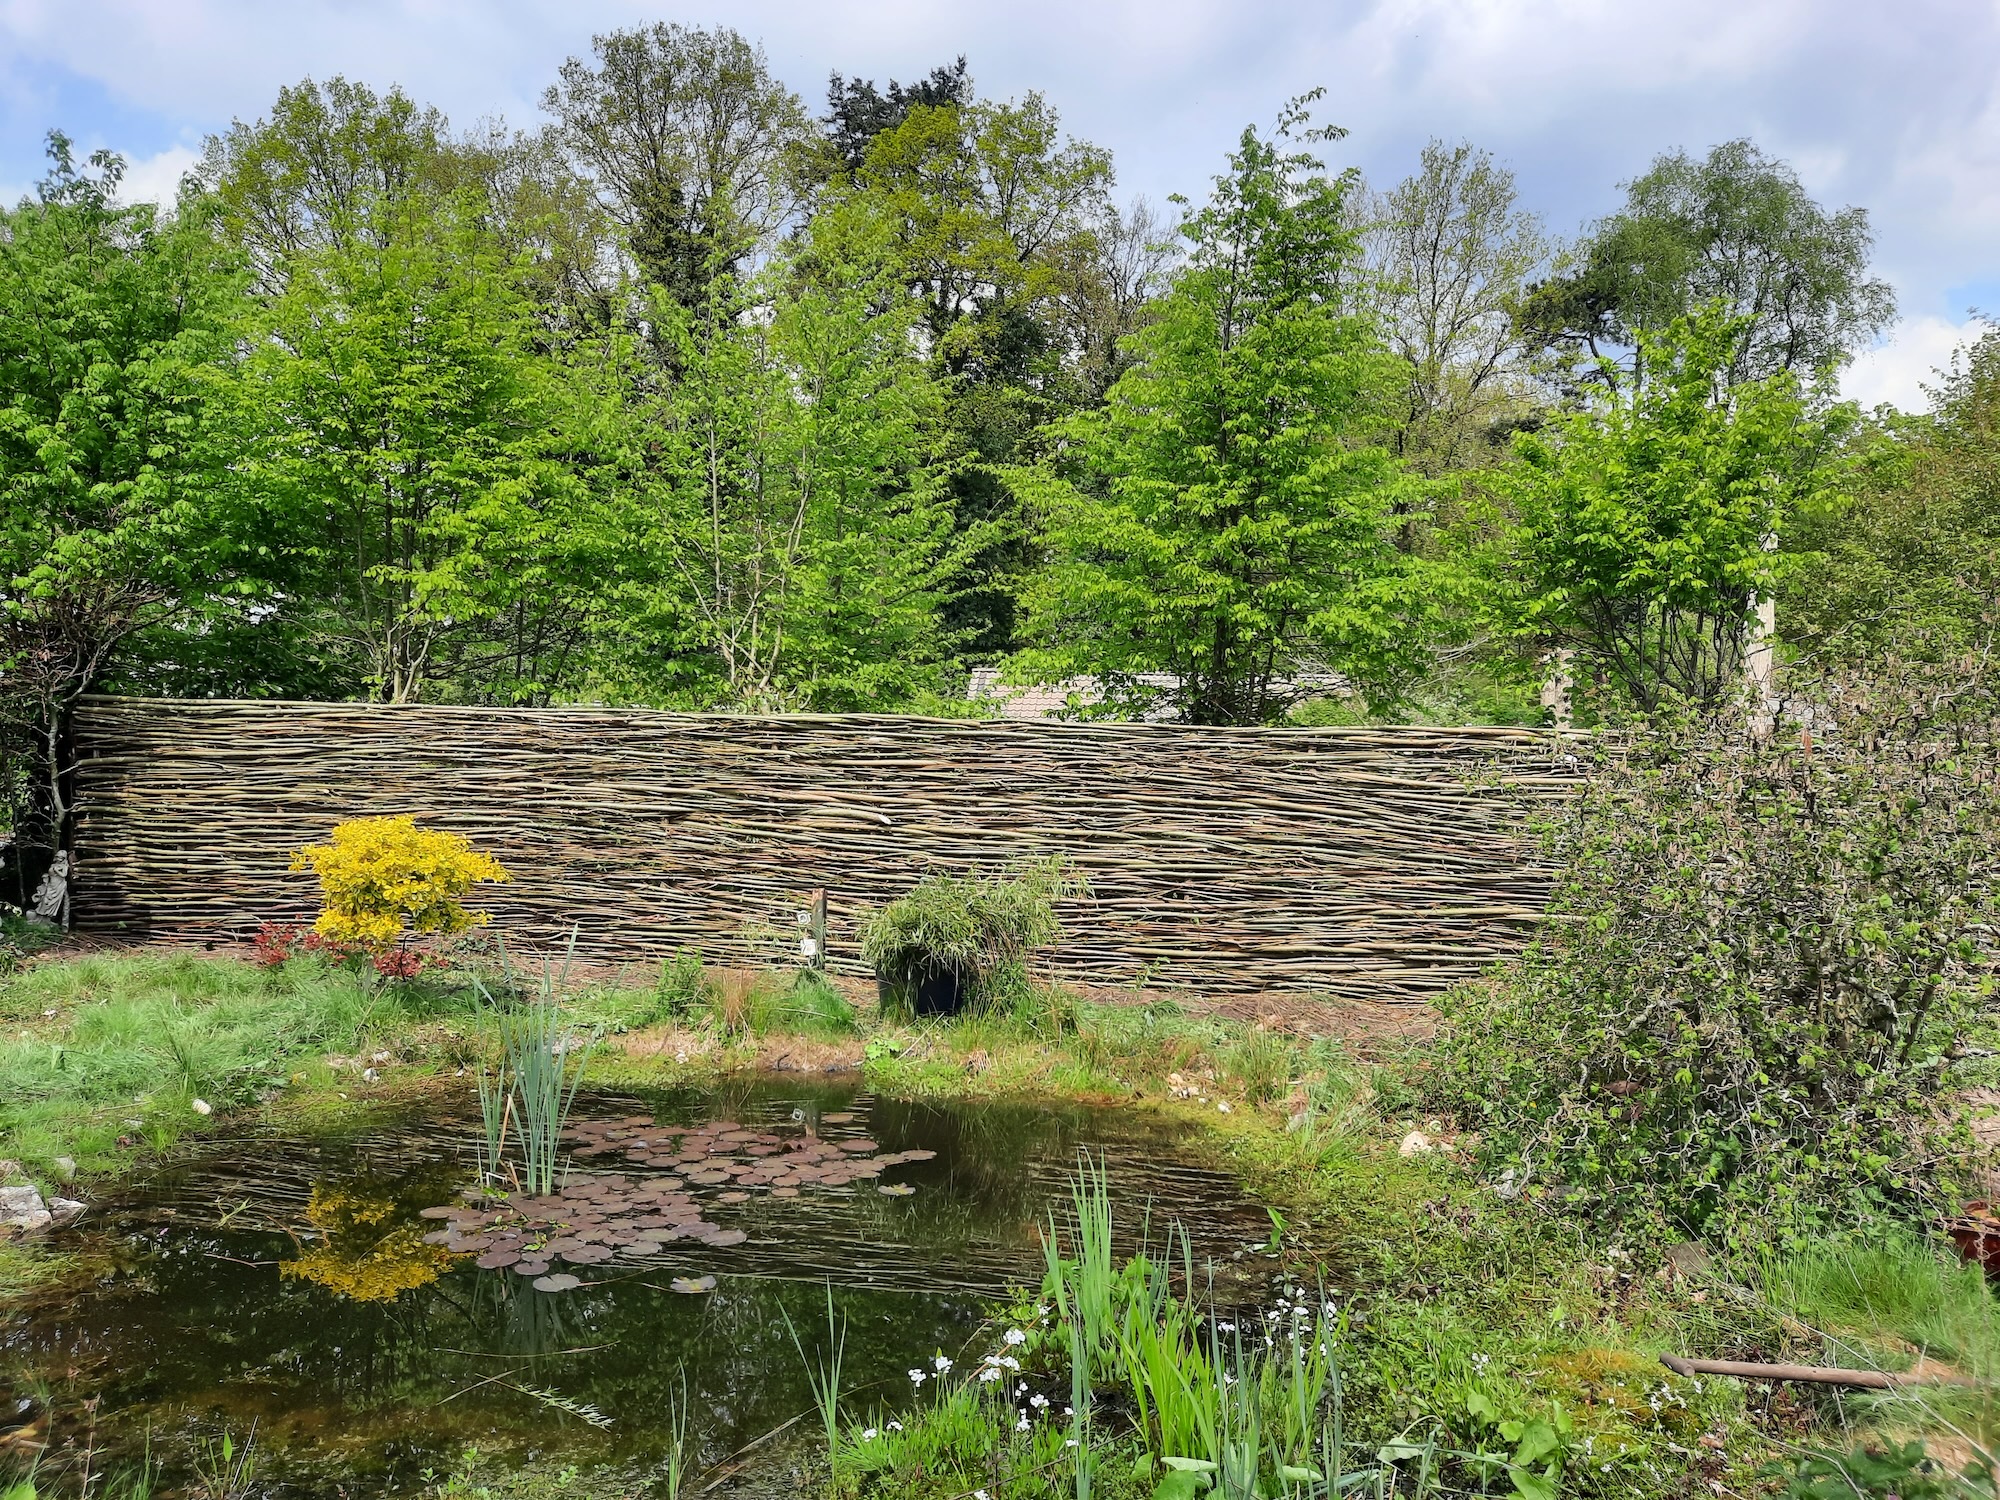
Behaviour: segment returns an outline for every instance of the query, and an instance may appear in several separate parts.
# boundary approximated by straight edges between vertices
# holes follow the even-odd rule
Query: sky
[[[129,158],[128,197],[169,194],[210,133],[265,112],[281,85],[338,73],[439,106],[461,127],[498,117],[522,127],[539,123],[538,97],[566,56],[588,53],[592,34],[661,20],[733,27],[765,48],[774,72],[820,110],[829,73],[906,81],[964,53],[982,94],[1000,99],[1043,92],[1075,135],[1112,149],[1123,195],[1201,194],[1245,124],[1268,124],[1288,97],[1323,86],[1318,118],[1351,132],[1328,153],[1384,188],[1411,171],[1426,139],[1471,140],[1516,172],[1523,203],[1564,236],[1617,206],[1620,187],[1662,152],[1747,136],[1792,164],[1823,204],[1866,208],[1876,232],[1876,270],[1896,287],[1901,321],[1843,377],[1846,395],[1921,410],[1926,382],[1980,326],[1973,310],[2000,311],[2000,0],[1440,0],[748,0],[639,4],[618,0],[0,0],[0,193],[12,202],[41,174],[45,132],[59,127],[86,150],[106,145]]]

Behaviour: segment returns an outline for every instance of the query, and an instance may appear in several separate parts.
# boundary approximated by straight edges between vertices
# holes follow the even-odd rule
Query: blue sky
[[[587,52],[592,32],[658,20],[732,25],[765,46],[775,71],[819,108],[828,73],[909,78],[965,52],[982,92],[1002,98],[1040,89],[1061,111],[1070,130],[1115,152],[1122,194],[1200,193],[1244,123],[1268,121],[1287,96],[1324,85],[1323,117],[1352,131],[1334,152],[1384,186],[1406,173],[1429,136],[1475,141],[1516,170],[1525,203],[1564,235],[1616,205],[1619,185],[1666,148],[1700,149],[1741,134],[1791,161],[1822,201],[1867,207],[1877,230],[1877,268],[1896,285],[1904,321],[1848,374],[1851,395],[1921,407],[1921,383],[1974,328],[1967,309],[2000,310],[2000,0],[1673,0],[1319,0],[1008,0],[1007,4],[904,0],[766,0],[642,5],[603,0],[0,0],[0,189],[11,200],[39,175],[44,131],[60,126],[86,148],[109,145],[131,158],[134,195],[170,189],[208,133],[262,112],[281,84],[338,73],[404,89],[465,125],[494,116],[532,125],[538,96],[566,55]]]

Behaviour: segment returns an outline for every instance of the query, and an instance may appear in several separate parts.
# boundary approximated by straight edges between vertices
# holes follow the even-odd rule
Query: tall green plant
[[[908,1012],[913,985],[928,975],[957,974],[975,1004],[984,1004],[1026,987],[1026,956],[1059,940],[1062,933],[1056,902],[1088,893],[1088,884],[1059,856],[1019,864],[1001,874],[925,877],[910,892],[870,915],[862,928],[862,954],[890,983],[884,997],[885,1005]]]
[[[1963,1161],[1938,1101],[1953,1090],[1970,1051],[1989,1044],[2000,944],[2000,676],[1982,659],[1945,668],[1911,663],[1814,677],[1799,667],[1767,724],[1734,711],[1667,713],[1625,739],[1601,743],[1593,779],[1557,816],[1548,836],[1559,881],[1544,936],[1499,978],[1449,997],[1434,1076],[1440,1099],[1480,1132],[1484,1166],[1596,1214],[1648,1213],[1698,1230],[1743,1237],[1897,1204],[1934,1207]]]
[[[1058,681],[1089,673],[1105,685],[1103,712],[1124,715],[1156,704],[1189,723],[1271,723],[1315,690],[1309,680],[1335,670],[1379,701],[1392,698],[1421,668],[1425,622],[1438,594],[1437,578],[1397,542],[1427,508],[1422,486],[1407,480],[1376,440],[1404,374],[1353,295],[1358,248],[1349,227],[1353,176],[1330,177],[1307,146],[1341,132],[1308,129],[1310,95],[1285,110],[1273,141],[1246,130],[1210,200],[1182,224],[1190,260],[1127,347],[1135,362],[1111,389],[1105,404],[1053,425],[1045,464],[1008,473],[1039,513],[1049,560],[1023,591],[1029,648],[1012,667],[1023,680]]]
[[[553,1191],[562,1172],[561,1134],[587,1065],[588,1043],[567,1030],[557,1001],[555,976],[545,967],[537,992],[515,1009],[499,1008],[482,981],[475,980],[486,1003],[492,1007],[501,1045],[501,1056],[491,1078],[482,1067],[478,1080],[484,1132],[481,1169],[495,1178],[504,1170],[517,1177],[521,1189],[540,1196]],[[506,1135],[511,1122],[520,1157],[519,1173],[502,1161]]]

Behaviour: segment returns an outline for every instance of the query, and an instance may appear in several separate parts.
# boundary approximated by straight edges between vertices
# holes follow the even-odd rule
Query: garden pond
[[[689,1467],[732,1494],[795,1493],[802,1443],[817,1436],[808,1376],[792,1328],[813,1357],[828,1343],[828,1300],[844,1329],[843,1409],[887,1418],[924,1395],[910,1373],[976,1362],[996,1336],[990,1305],[1042,1275],[1041,1227],[1063,1203],[1081,1157],[1106,1165],[1122,1244],[1158,1243],[1179,1222],[1224,1304],[1261,1299],[1273,1264],[1257,1253],[1271,1221],[1231,1175],[1196,1162],[1170,1126],[1141,1115],[1072,1107],[911,1103],[870,1096],[849,1083],[765,1082],[722,1090],[580,1096],[567,1133],[570,1171],[556,1193],[482,1199],[471,1186],[481,1129],[476,1107],[432,1100],[329,1136],[250,1133],[212,1139],[98,1206],[71,1239],[105,1259],[106,1272],[83,1292],[18,1305],[0,1332],[8,1444],[58,1470],[88,1447],[105,1467],[151,1459],[168,1491],[254,1432],[257,1496],[411,1494],[472,1450],[488,1465],[573,1466],[618,1492],[644,1492],[665,1463],[677,1410],[686,1413]]]

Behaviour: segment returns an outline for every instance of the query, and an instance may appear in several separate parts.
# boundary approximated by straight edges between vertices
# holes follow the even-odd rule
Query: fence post
[[[804,966],[815,971],[824,972],[826,965],[826,891],[820,887],[809,894],[806,908],[798,913],[798,923],[801,929],[800,956]]]

